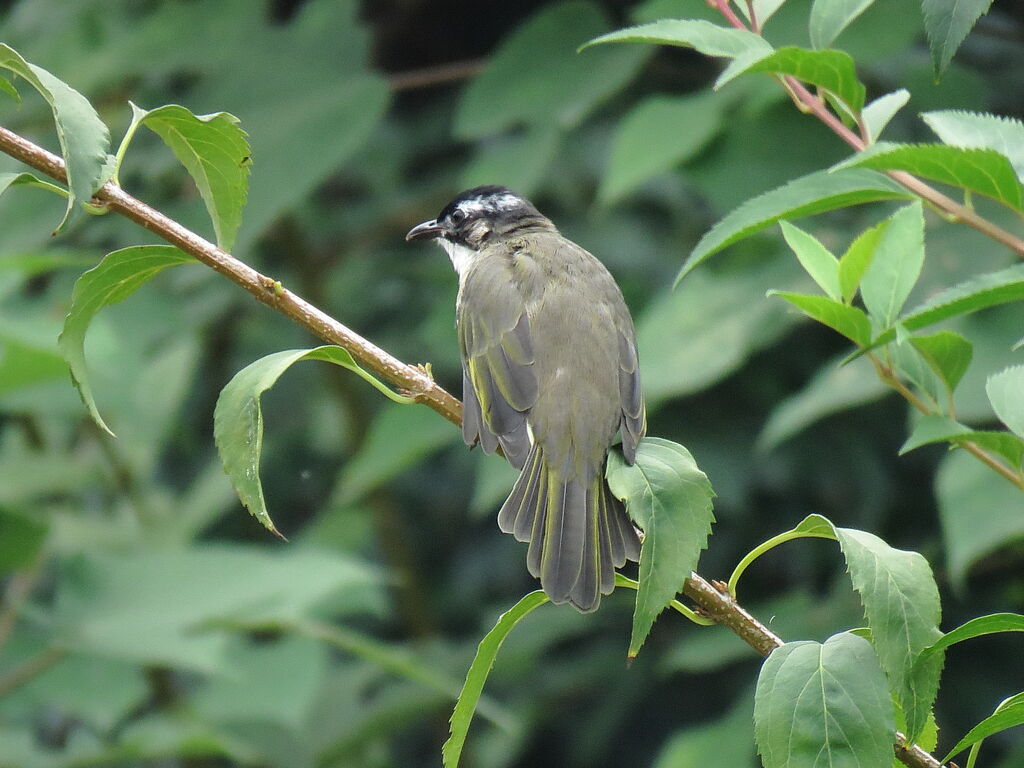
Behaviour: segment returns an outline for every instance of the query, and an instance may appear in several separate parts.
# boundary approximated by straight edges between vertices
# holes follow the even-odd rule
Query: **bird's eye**
[[[461,223],[466,217],[466,213],[460,209],[456,209],[450,216],[452,222],[456,224]]]

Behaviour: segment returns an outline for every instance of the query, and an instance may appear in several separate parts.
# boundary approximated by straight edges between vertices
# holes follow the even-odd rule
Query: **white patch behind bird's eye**
[[[469,217],[479,216],[483,214],[494,214],[502,210],[515,208],[522,204],[521,199],[512,193],[505,193],[501,195],[479,198],[473,198],[462,201],[457,207]]]

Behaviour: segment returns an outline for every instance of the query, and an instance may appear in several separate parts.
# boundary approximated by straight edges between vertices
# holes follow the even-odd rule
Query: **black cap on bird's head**
[[[406,236],[407,241],[442,238],[454,244],[476,250],[482,247],[494,236],[511,236],[526,228],[552,227],[551,223],[526,199],[503,186],[488,185],[471,188],[461,193],[444,207],[436,219],[421,223],[409,231]]]

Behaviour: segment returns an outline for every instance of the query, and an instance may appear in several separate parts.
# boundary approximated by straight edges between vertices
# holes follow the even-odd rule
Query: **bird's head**
[[[521,234],[533,229],[552,227],[551,223],[527,200],[503,186],[481,186],[464,191],[443,208],[437,218],[422,223],[411,229],[406,236],[407,241],[434,239],[445,249],[458,272],[462,271],[473,255],[497,240]]]

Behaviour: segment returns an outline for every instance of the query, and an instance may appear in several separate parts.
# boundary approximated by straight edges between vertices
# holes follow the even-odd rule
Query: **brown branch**
[[[444,64],[392,74],[387,77],[388,86],[392,92],[398,92],[440,85],[473,77],[481,71],[486,63],[485,58]]]
[[[462,409],[460,402],[433,382],[418,368],[405,364],[373,345],[321,311],[177,223],[129,195],[109,182],[96,195],[99,201],[175,245],[241,286],[256,298],[320,337],[344,347],[365,367],[390,382],[415,393],[417,401],[430,407],[457,425],[461,423]],[[731,630],[758,653],[765,656],[784,643],[729,596],[695,573],[686,582],[684,591],[708,616]],[[64,164],[61,159],[0,126],[0,150],[58,181],[66,183]],[[907,746],[900,733],[894,750],[898,758],[911,768],[940,768],[939,762],[915,745]],[[32,665],[6,679],[8,690],[11,683],[21,684],[24,673],[36,674],[60,658],[61,650],[53,649],[32,660]],[[0,681],[0,694],[4,689],[4,681]]]
[[[958,203],[908,172],[891,170],[884,173],[909,191],[926,201],[950,219],[967,225],[1014,251],[1019,257],[1024,258],[1024,240],[1003,229],[981,216],[971,209]],[[802,83],[792,76],[786,74],[780,80],[801,112],[813,114],[843,141],[860,153],[868,145],[864,138],[849,128],[829,109],[821,98],[812,94]],[[718,9],[734,28],[750,31],[731,9],[728,0],[709,0],[709,5]]]
[[[95,195],[96,200],[155,234],[241,286],[259,301],[266,304],[326,341],[344,347],[360,365],[395,386],[412,394],[418,402],[427,405],[453,423],[461,424],[461,403],[437,384],[420,368],[403,363],[276,282],[273,278],[263,275],[201,237],[127,193],[109,181]],[[0,126],[0,150],[58,181],[67,184],[64,160]]]
[[[56,646],[47,649],[30,658],[15,668],[0,680],[0,699],[10,694],[67,656],[68,652],[66,648]]]

